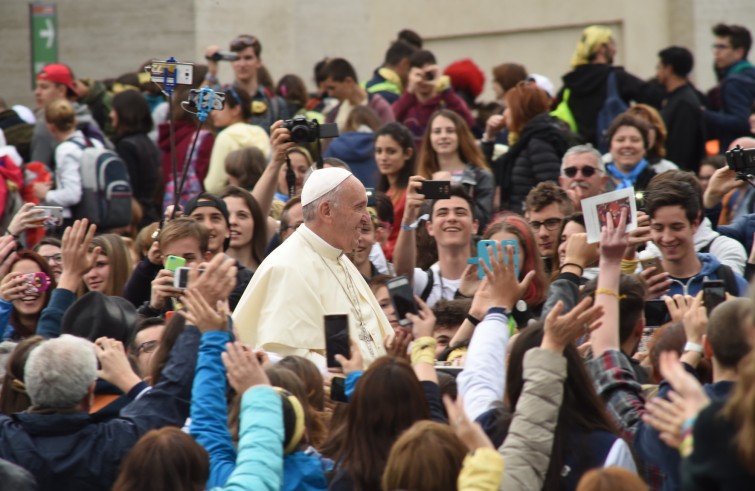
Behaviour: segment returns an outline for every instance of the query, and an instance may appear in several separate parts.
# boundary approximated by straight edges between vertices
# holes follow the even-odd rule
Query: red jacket
[[[175,126],[175,140],[177,171],[180,177],[187,154],[192,145],[196,131],[196,123],[189,121],[176,121]],[[172,179],[172,164],[170,151],[169,128],[169,123],[161,123],[158,129],[158,145],[161,152],[161,162],[163,182],[168,184]],[[197,146],[194,151],[197,156],[196,161],[197,165],[195,170],[200,183],[204,182],[209,166],[210,157],[214,141],[214,135],[208,134]]]

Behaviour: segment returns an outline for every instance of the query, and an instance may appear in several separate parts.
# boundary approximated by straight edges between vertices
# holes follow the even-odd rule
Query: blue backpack
[[[129,225],[132,217],[132,189],[127,168],[124,162],[114,151],[104,148],[94,147],[87,137],[85,146],[74,140],[69,140],[80,146],[83,150],[80,166],[80,170],[82,185],[82,199],[72,210],[75,219],[87,218],[92,223],[96,224],[100,230],[105,230]]]
[[[609,151],[609,144],[606,140],[606,133],[613,120],[620,114],[627,110],[628,106],[620,96],[617,84],[615,71],[611,70],[607,78],[607,94],[604,104],[597,117],[596,131],[596,135],[598,143],[598,148],[602,155]]]

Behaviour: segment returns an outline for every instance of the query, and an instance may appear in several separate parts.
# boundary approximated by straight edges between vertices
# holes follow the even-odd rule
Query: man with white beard
[[[566,191],[573,203],[575,210],[581,211],[581,200],[604,193],[608,180],[601,154],[593,147],[588,144],[571,147],[564,155],[562,159],[561,174],[559,181],[560,186]]]

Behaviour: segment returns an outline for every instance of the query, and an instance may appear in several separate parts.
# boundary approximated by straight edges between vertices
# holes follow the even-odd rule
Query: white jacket
[[[55,188],[46,194],[43,204],[50,206],[60,206],[64,208],[63,215],[66,219],[72,217],[72,208],[80,202],[82,197],[82,185],[80,169],[80,164],[84,150],[81,145],[86,145],[86,139],[81,131],[77,130],[70,138],[58,144],[55,150],[55,160],[56,164],[54,176]],[[102,143],[95,139],[90,139],[91,145],[97,148],[103,148]]]

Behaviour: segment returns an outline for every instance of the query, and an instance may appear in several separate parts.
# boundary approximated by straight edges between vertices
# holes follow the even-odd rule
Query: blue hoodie
[[[360,132],[347,132],[332,140],[324,153],[323,157],[333,157],[341,159],[348,164],[352,172],[362,183],[367,188],[374,188],[377,176],[377,168],[374,156],[374,134],[370,132]]]
[[[718,259],[710,254],[702,253],[696,253],[702,264],[701,272],[683,282],[680,278],[669,277],[673,281],[670,287],[668,295],[671,296],[678,294],[695,296],[702,288],[703,282],[707,280],[725,280],[717,275],[717,270],[721,264]],[[738,288],[738,296],[745,296],[748,284],[738,273],[732,272],[736,280]]]

